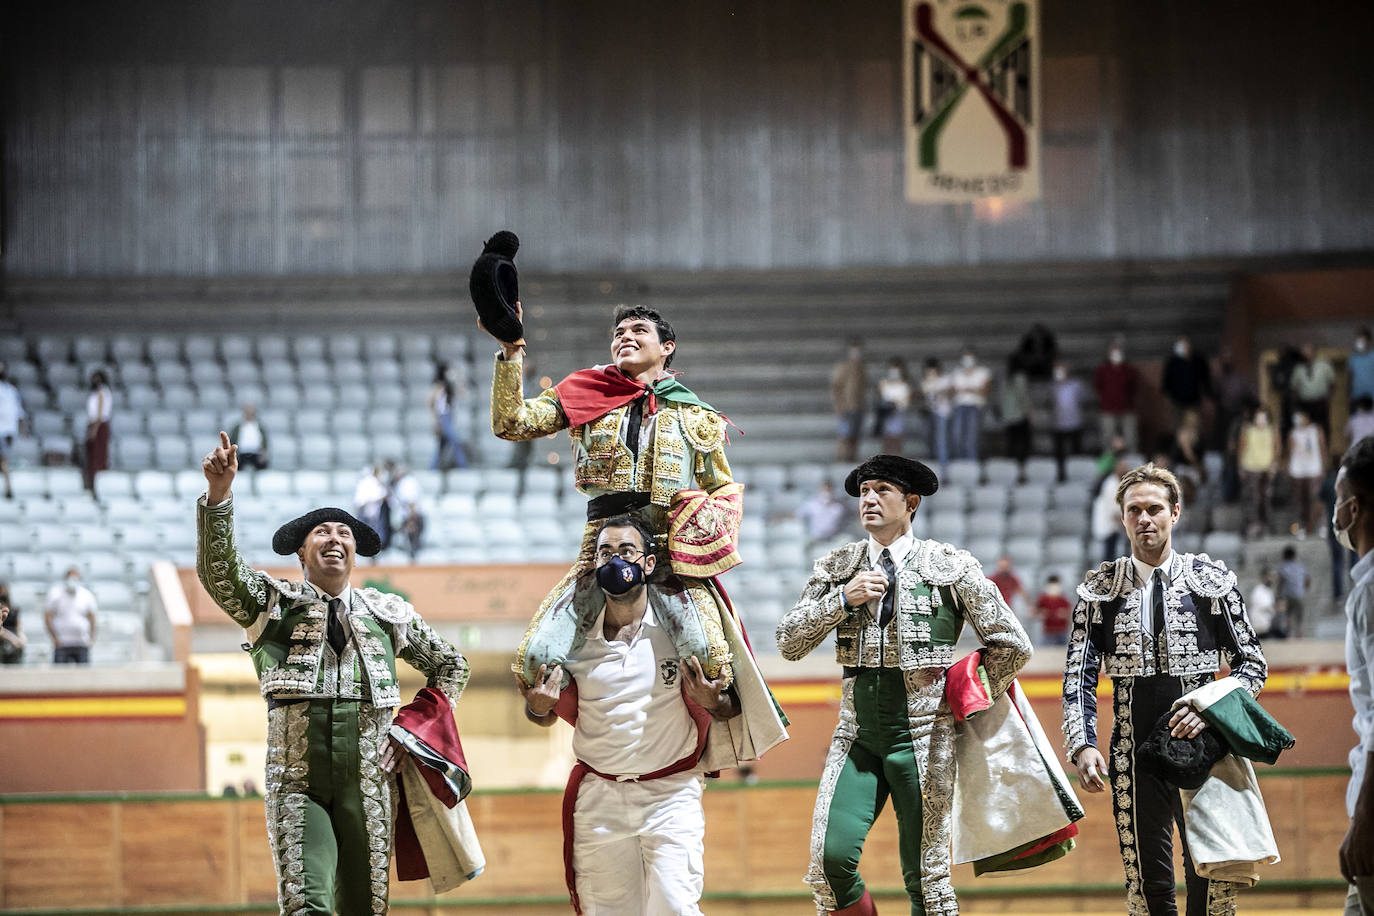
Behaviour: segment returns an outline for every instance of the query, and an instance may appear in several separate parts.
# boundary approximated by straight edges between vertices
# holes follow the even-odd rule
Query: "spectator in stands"
[[[1294,396],[1296,409],[1304,411],[1312,422],[1322,430],[1323,435],[1329,435],[1330,429],[1329,423],[1330,403],[1336,379],[1335,371],[1329,361],[1318,356],[1314,345],[1306,342],[1301,349],[1302,361],[1295,366],[1290,377],[1290,385]]]
[[[26,642],[21,622],[20,609],[12,603],[8,583],[0,582],[0,664],[11,665],[22,663]]]
[[[421,548],[425,523],[422,507],[423,492],[419,483],[410,472],[407,466],[388,458],[385,464],[389,481],[390,493],[402,518],[401,529],[406,538],[406,543],[409,556],[413,563]]]
[[[18,388],[9,381],[7,365],[0,361],[0,473],[4,478],[6,499],[13,499],[13,493],[9,471],[8,454],[26,419],[26,415]]]
[[[952,390],[950,377],[943,371],[939,359],[932,357],[926,360],[920,381],[921,393],[924,403],[928,427],[927,446],[934,450],[934,455],[942,468],[949,464],[949,428],[952,409]]]
[[[1367,327],[1361,327],[1357,333],[1352,351],[1347,359],[1347,367],[1349,386],[1349,401],[1352,405],[1360,399],[1366,397],[1374,399],[1374,350],[1371,346],[1371,330]]]
[[[82,585],[79,570],[74,566],[67,571],[63,583],[53,586],[48,593],[45,605],[45,625],[54,647],[53,664],[69,663],[84,664],[89,663],[89,650],[95,639],[97,602],[92,592]]]
[[[1305,410],[1299,409],[1294,412],[1293,425],[1288,437],[1287,460],[1287,471],[1292,482],[1298,509],[1298,519],[1294,533],[1301,537],[1317,531],[1320,520],[1316,514],[1320,510],[1319,491],[1326,467],[1326,440],[1320,427],[1313,423]]]
[[[1062,591],[1060,575],[1052,574],[1047,577],[1045,588],[1037,598],[1034,607],[1033,614],[1040,621],[1042,638],[1045,644],[1059,646],[1067,645],[1067,638],[1070,619],[1071,604]]]
[[[1161,388],[1174,410],[1174,421],[1178,422],[1189,414],[1196,414],[1200,411],[1203,399],[1212,397],[1210,370],[1206,360],[1194,353],[1190,339],[1185,335],[1180,335],[1175,341],[1172,352],[1163,368]]]
[[[798,508],[797,515],[804,525],[807,533],[807,548],[810,552],[815,546],[828,541],[845,530],[850,513],[844,502],[836,496],[833,485],[828,481],[822,481],[819,490]]]
[[[1193,505],[1200,488],[1206,480],[1206,470],[1201,439],[1201,418],[1197,412],[1185,412],[1174,434],[1167,463],[1178,479],[1183,489],[1183,497],[1189,505]]]
[[[1118,337],[1109,345],[1107,357],[1094,371],[1093,384],[1098,400],[1101,443],[1108,443],[1118,435],[1124,440],[1126,451],[1135,451],[1138,446],[1138,420],[1136,400],[1139,383],[1139,373],[1135,366],[1125,360],[1123,343]]]
[[[1266,564],[1261,568],[1258,580],[1252,589],[1246,604],[1254,630],[1260,639],[1271,638],[1285,638],[1286,635],[1281,628],[1277,608],[1277,598],[1275,590],[1275,577],[1272,568]]]
[[[442,363],[436,367],[436,373],[429,396],[428,405],[433,416],[436,439],[436,451],[431,465],[432,469],[466,468],[469,464],[464,447],[456,431],[453,420],[453,411],[456,401],[456,388],[450,377],[448,364]]]
[[[1305,599],[1306,593],[1311,584],[1310,576],[1302,560],[1298,557],[1296,548],[1290,544],[1283,549],[1277,572],[1278,578],[1278,595],[1280,611],[1283,617],[1283,628],[1290,636],[1297,637],[1302,635]]]
[[[535,439],[525,439],[513,443],[511,451],[511,458],[508,468],[522,470],[527,467],[533,452]],[[527,355],[522,366],[522,374],[523,384],[528,385],[535,377],[535,361]]]
[[[390,536],[390,491],[384,464],[379,464],[366,469],[356,485],[354,497],[355,510],[359,518],[372,529],[377,532],[383,552],[389,546]]]
[[[1101,546],[1100,562],[1107,562],[1118,558],[1124,532],[1122,527],[1120,509],[1116,501],[1116,492],[1121,479],[1130,469],[1130,463],[1120,456],[1102,479],[1092,505],[1092,536],[1095,543]]]
[[[1224,344],[1214,364],[1213,375],[1216,397],[1216,410],[1211,441],[1221,447],[1223,454],[1221,497],[1224,502],[1234,502],[1239,498],[1240,484],[1238,463],[1240,431],[1257,400],[1252,382],[1236,368],[1229,345]]]
[[[231,440],[237,444],[240,467],[261,470],[268,466],[269,456],[269,444],[266,430],[258,419],[255,404],[243,404],[241,420],[231,429]]]
[[[838,461],[855,461],[865,406],[868,377],[860,339],[852,338],[848,341],[846,358],[833,365],[830,382],[830,390],[837,423],[837,447],[836,456]]]
[[[1351,414],[1347,420],[1346,429],[1347,443],[1351,447],[1365,437],[1374,436],[1374,396],[1363,395],[1351,404]]]
[[[1083,384],[1070,374],[1067,363],[1059,361],[1054,365],[1052,387],[1053,423],[1053,437],[1055,454],[1058,470],[1058,480],[1062,483],[1067,480],[1066,461],[1068,455],[1081,453],[1082,447],[1083,416],[1082,411]]]
[[[998,558],[995,571],[989,578],[997,587],[1003,598],[1004,602],[1020,616],[1025,611],[1025,589],[1019,578],[1014,572],[1011,557],[1004,554]]]
[[[1264,407],[1256,407],[1251,411],[1240,432],[1238,462],[1242,487],[1245,529],[1249,537],[1255,537],[1268,531],[1273,480],[1278,471],[1281,448],[1277,431]]]
[[[979,363],[972,347],[965,347],[961,355],[959,364],[950,374],[953,408],[951,431],[953,457],[974,461],[979,460],[979,437],[981,432],[983,411],[987,401],[991,383],[991,372],[987,367]]]
[[[1125,440],[1123,436],[1114,436],[1105,442],[1103,451],[1097,458],[1095,469],[1098,479],[1111,473],[1120,460],[1124,458],[1127,452]]]
[[[913,390],[904,360],[895,356],[890,362],[883,378],[879,380],[877,388],[878,397],[875,412],[874,437],[882,437],[882,452],[890,454],[902,454],[907,414],[909,409]]]
[[[1032,434],[1031,420],[1032,406],[1028,375],[1010,360],[1008,378],[1001,388],[1001,411],[1007,456],[1016,461],[1018,468],[1018,482],[1025,482],[1025,464],[1031,450]]]
[[[1011,361],[1017,369],[1026,373],[1029,379],[1036,381],[1044,381],[1050,378],[1053,366],[1059,356],[1056,338],[1043,324],[1035,323],[1027,332],[1012,355]]]
[[[1332,524],[1342,545],[1360,555],[1354,568],[1355,584],[1346,603],[1345,651],[1357,742],[1347,758],[1353,773],[1346,794],[1347,812],[1352,820],[1338,851],[1342,876],[1350,883],[1344,914],[1368,912],[1374,874],[1374,687],[1371,683],[1374,663],[1374,483],[1374,440],[1366,439],[1343,456],[1337,483],[1337,509]]]
[[[109,467],[110,438],[112,407],[112,395],[106,374],[101,370],[92,372],[86,412],[84,482],[87,490],[94,492],[94,481],[97,474]]]

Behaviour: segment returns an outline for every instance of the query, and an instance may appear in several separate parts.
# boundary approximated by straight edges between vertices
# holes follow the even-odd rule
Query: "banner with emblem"
[[[1032,201],[1040,195],[1040,48],[1038,0],[904,0],[903,15],[906,199],[916,203],[954,203],[993,197]]]

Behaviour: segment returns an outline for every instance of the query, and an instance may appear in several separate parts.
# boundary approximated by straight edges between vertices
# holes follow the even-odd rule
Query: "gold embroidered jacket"
[[[1078,588],[1063,684],[1063,730],[1070,761],[1085,747],[1097,745],[1096,690],[1100,672],[1113,679],[1166,675],[1173,677],[1213,676],[1218,672],[1224,657],[1232,674],[1256,697],[1267,679],[1267,664],[1249,619],[1233,571],[1204,554],[1174,553],[1169,566],[1170,582],[1164,591],[1165,626],[1161,648],[1162,668],[1156,663],[1154,638],[1141,621],[1141,590],[1136,586],[1132,561],[1129,556],[1109,561],[1089,573]]]
[[[881,627],[868,606],[846,608],[842,592],[845,585],[867,565],[868,541],[849,543],[819,559],[797,605],[781,619],[775,634],[782,657],[796,661],[810,652],[835,630],[837,662],[844,666],[900,668],[906,670],[949,667],[954,661],[954,646],[967,620],[987,649],[984,659],[994,695],[1000,695],[1029,657],[1032,649],[1024,630],[971,553],[934,540],[918,540],[898,572],[895,612],[887,627]]]
[[[640,448],[638,462],[623,439],[629,404],[615,409],[588,424],[570,429],[575,465],[575,485],[580,492],[592,497],[614,492],[638,491],[649,492],[652,505],[668,508],[677,492],[697,486],[709,492],[733,481],[724,453],[725,423],[719,414],[695,405],[660,403],[657,413],[643,418],[642,436],[651,438],[652,448]],[[494,435],[512,441],[532,440],[570,427],[554,389],[545,389],[536,398],[523,398],[522,359],[505,360],[496,358],[491,397],[491,422]]]
[[[349,612],[352,634],[342,654],[337,656],[326,640],[327,602],[309,583],[277,579],[247,566],[235,546],[231,498],[211,508],[202,497],[198,502],[197,575],[211,597],[245,631],[264,697],[321,697],[364,700],[381,708],[401,705],[394,658],[401,657],[428,677],[427,685],[443,691],[455,704],[468,679],[468,663],[453,645],[439,635],[399,596],[368,588],[354,588]]]

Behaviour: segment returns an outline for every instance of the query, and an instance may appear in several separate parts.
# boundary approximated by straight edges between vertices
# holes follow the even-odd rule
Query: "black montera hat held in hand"
[[[486,242],[481,256],[475,261],[470,276],[470,294],[484,328],[499,340],[506,343],[515,343],[523,338],[523,326],[516,314],[516,303],[518,299],[518,273],[513,259],[519,248],[519,239],[514,233],[504,230],[497,233]]]
[[[356,555],[374,557],[381,549],[380,537],[375,530],[346,511],[336,508],[319,508],[284,524],[275,532],[272,543],[273,551],[280,555],[292,555],[302,547],[307,536],[316,526],[329,522],[339,522],[348,526],[354,535]]]
[[[1228,753],[1230,748],[1215,728],[1207,728],[1191,738],[1174,737],[1170,723],[1174,710],[1168,710],[1160,717],[1154,728],[1140,744],[1136,755],[1141,766],[1165,781],[1184,789],[1198,789],[1207,778],[1212,767]]]
[[[880,454],[868,459],[850,472],[845,481],[845,490],[851,496],[860,496],[859,488],[864,480],[885,480],[900,486],[909,493],[914,493],[924,497],[934,494],[938,488],[938,479],[933,470],[921,462],[896,455]]]

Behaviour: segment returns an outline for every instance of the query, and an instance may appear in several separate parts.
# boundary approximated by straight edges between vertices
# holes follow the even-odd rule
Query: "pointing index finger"
[[[220,443],[222,448],[229,449],[231,445],[231,441],[227,432],[221,429],[220,434]]]

